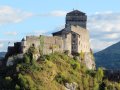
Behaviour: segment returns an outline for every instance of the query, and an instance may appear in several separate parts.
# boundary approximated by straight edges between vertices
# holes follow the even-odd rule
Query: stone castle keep
[[[89,69],[95,69],[95,63],[92,56],[91,55],[90,45],[89,40],[89,33],[87,29],[87,18],[86,14],[82,12],[77,10],[74,10],[68,13],[67,13],[66,17],[66,21],[65,28],[57,32],[52,33],[52,36],[42,36],[44,35],[36,36],[26,36],[26,38],[21,40],[21,42],[16,42],[15,41],[14,46],[10,46],[8,47],[8,51],[6,55],[8,58],[6,66],[13,65],[14,59],[16,57],[22,58],[24,53],[26,53],[29,49],[31,47],[35,47],[37,54],[34,54],[34,56],[36,59],[37,60],[40,56],[41,48],[42,50],[42,54],[49,54],[55,52],[55,51],[60,52],[69,52],[69,54],[74,54],[83,52],[84,54],[84,62],[83,62],[88,68]],[[79,60],[81,60],[80,58]],[[16,55],[18,56],[15,56]]]
[[[85,13],[82,12],[77,10],[73,10],[72,12],[67,13],[66,17],[66,21],[65,28],[60,31],[52,33],[53,36],[42,36],[43,35],[37,36],[26,36],[26,39],[22,39],[22,40],[23,41],[14,43],[14,46],[9,46],[8,49],[9,54],[12,53],[12,54],[15,53],[13,54],[20,53],[24,53],[28,50],[30,46],[36,46],[34,47],[39,48],[42,44],[40,41],[40,37],[42,37],[43,43],[44,43],[43,48],[43,52],[44,54],[48,54],[52,52],[51,48],[54,47],[54,51],[60,51],[58,52],[69,51],[71,53],[80,53],[81,51],[84,52],[90,52],[90,51],[89,34],[87,29],[86,28],[87,17]],[[36,49],[38,50],[40,49]]]

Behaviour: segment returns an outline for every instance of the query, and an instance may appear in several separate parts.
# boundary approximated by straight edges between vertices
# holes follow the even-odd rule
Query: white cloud
[[[2,43],[0,43],[0,48],[3,48],[4,44]]]
[[[57,11],[53,11],[49,14],[52,16],[65,16],[67,12],[66,11],[56,10]]]
[[[17,42],[19,40],[11,39],[0,39],[0,43],[11,42]]]
[[[25,12],[21,10],[12,8],[13,7],[7,6],[1,6],[0,9],[0,25],[5,24],[12,23],[16,23],[20,22],[29,17],[33,16],[33,14],[28,12]]]
[[[45,30],[34,30],[32,34],[39,36],[40,35],[44,35],[48,32]]]
[[[95,52],[98,51],[102,50],[115,43],[114,41],[108,41],[110,42],[106,41],[102,41],[97,39],[92,39],[90,40],[91,44],[91,47]]]
[[[103,50],[101,49],[105,48],[110,45],[119,41],[120,41],[120,13],[118,12],[107,11],[105,12],[98,12],[90,16],[88,16],[88,27],[90,34],[92,40],[93,40],[91,44],[92,44],[92,48],[95,50]]]
[[[12,32],[8,31],[10,32],[6,32],[3,34],[11,36],[16,36],[18,33],[14,31]]]
[[[111,33],[113,34],[109,34],[105,35],[105,38],[111,39],[115,39],[119,38],[119,34],[117,33]]]
[[[46,13],[35,15],[38,16],[44,16],[42,17],[50,16],[59,17],[66,16],[67,11],[60,10],[57,10],[53,11]]]

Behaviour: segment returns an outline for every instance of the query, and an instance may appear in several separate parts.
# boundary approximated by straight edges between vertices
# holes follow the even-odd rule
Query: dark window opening
[[[73,38],[76,38],[76,34],[72,34]]]

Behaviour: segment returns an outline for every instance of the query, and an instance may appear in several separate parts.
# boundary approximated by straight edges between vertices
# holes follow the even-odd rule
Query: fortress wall
[[[90,52],[90,46],[89,39],[89,35],[88,30],[85,29],[78,26],[71,26],[71,30],[74,32],[78,33],[80,36],[79,38],[78,36],[78,51],[79,53],[82,49],[83,52]]]
[[[63,49],[65,50],[69,50],[67,51],[71,52],[71,33],[67,34],[63,34],[62,36],[63,40]]]
[[[53,36],[50,37],[46,36],[45,38],[44,36],[44,54],[48,54],[53,52],[56,51],[62,52],[63,50],[63,41],[61,37],[56,37],[58,36],[52,37]]]
[[[26,44],[24,50],[23,49],[24,53],[30,48],[30,46],[34,45],[37,49],[38,48],[40,44],[40,42],[39,37],[35,36],[26,36]],[[39,50],[39,49],[36,50],[40,51]]]
[[[52,49],[53,51],[57,51],[62,52],[63,50],[63,41],[61,37],[58,37],[54,36],[56,37],[50,36],[43,36],[44,45],[43,49],[43,53],[46,54],[52,53]],[[34,45],[37,49],[39,53],[40,43],[40,38],[37,36],[27,36],[26,39],[26,44],[24,50],[24,54],[30,47],[30,46]]]

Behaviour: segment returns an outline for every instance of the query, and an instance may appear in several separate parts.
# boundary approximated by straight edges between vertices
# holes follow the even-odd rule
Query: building
[[[8,52],[13,54],[14,53],[23,53],[27,52],[27,51],[31,46],[35,46],[37,49],[39,53],[39,49],[42,45],[43,51],[44,54],[48,54],[54,51],[60,51],[58,52],[69,51],[71,53],[80,53],[81,51],[84,52],[90,52],[89,34],[89,33],[87,29],[86,30],[87,26],[86,28],[87,17],[86,14],[82,12],[77,10],[74,10],[72,11],[68,13],[67,13],[66,17],[66,21],[65,28],[60,31],[52,33],[53,36],[41,36],[43,35],[37,36],[26,36],[26,39],[22,39],[22,41],[20,42],[15,43],[13,47],[8,47]]]
[[[77,10],[70,11],[72,12],[67,13],[66,18],[65,28],[62,29],[62,30],[52,33],[52,36],[42,36],[44,35],[36,36],[26,36],[26,38],[21,40],[21,42],[17,42],[13,44],[15,45],[13,46],[8,47],[8,51],[6,55],[7,58],[8,56],[7,65],[7,66],[11,65],[11,63],[13,59],[14,58],[9,56],[11,56],[17,55],[14,57],[22,58],[22,55],[28,51],[30,47],[34,47],[36,50],[37,55],[36,53],[34,56],[36,59],[40,56],[42,50],[42,54],[49,54],[56,51],[58,52],[62,52],[69,51],[70,54],[74,54],[82,52],[84,53],[84,63],[88,68],[89,69],[95,69],[95,63],[92,56],[91,57],[91,52],[89,38],[89,33],[87,29],[87,18],[86,14],[82,12]]]

